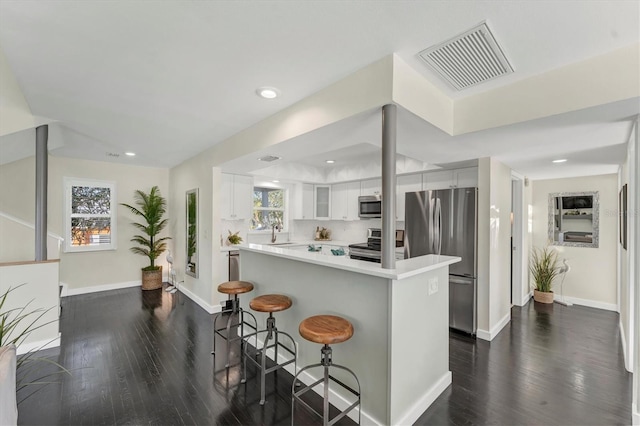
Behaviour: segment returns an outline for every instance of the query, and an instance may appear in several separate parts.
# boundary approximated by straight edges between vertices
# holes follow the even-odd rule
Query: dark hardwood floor
[[[60,348],[43,351],[39,354],[59,362],[72,371],[72,375],[40,390],[19,404],[19,424],[74,425],[148,424],[171,425],[189,424],[270,425],[291,424],[290,403],[291,375],[281,370],[267,379],[267,405],[259,406],[259,380],[250,364],[247,383],[239,386],[239,366],[214,376],[212,350],[212,317],[182,294],[129,288],[120,290],[63,298],[61,324],[62,338]],[[583,307],[541,306],[532,302],[526,307],[512,309],[512,322],[491,343],[451,333],[450,363],[454,382],[418,420],[418,425],[517,424],[600,425],[631,423],[631,375],[624,370],[619,338],[617,314]],[[301,408],[296,410],[295,425],[322,424]],[[30,394],[28,390],[18,393],[19,400]]]
[[[471,339],[454,333],[450,334],[450,367],[453,377],[452,384],[417,421],[416,425],[460,425],[477,424],[516,425],[627,425],[631,423],[632,375],[625,370],[618,325],[618,313],[580,306],[544,305],[531,301],[526,307],[512,307],[512,320],[492,342]]]

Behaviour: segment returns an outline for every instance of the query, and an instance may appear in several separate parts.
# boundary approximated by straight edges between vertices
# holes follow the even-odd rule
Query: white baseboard
[[[334,390],[330,389],[329,392],[329,399],[330,403],[340,410],[344,410],[350,406],[353,401],[348,401],[343,397],[335,392]],[[362,419],[361,424],[372,425],[383,425],[384,423],[370,416],[366,411],[362,411],[361,414]],[[307,386],[321,378],[313,376],[306,371],[296,378]],[[311,389],[322,397],[324,390],[324,385],[321,383]],[[278,354],[278,363],[283,363],[285,362],[290,359],[281,352],[286,352],[281,350]],[[358,420],[357,416],[358,410],[354,409],[346,416],[357,422]],[[285,366],[284,369],[295,376],[294,363]],[[274,350],[270,348],[267,352],[267,357],[273,360],[274,356]],[[258,347],[262,347],[265,341],[261,339],[257,339],[257,343]],[[299,370],[305,366],[298,365],[296,370]],[[301,406],[299,409],[304,410]]]
[[[564,300],[573,304],[578,305],[600,309],[616,312],[618,312],[618,307],[616,304],[597,301],[587,299],[583,299],[569,296],[564,296]],[[562,300],[563,298],[558,294],[554,294],[554,300]]]
[[[61,296],[63,297],[86,294],[92,293],[112,290],[132,287],[141,286],[141,281],[128,281],[130,282],[125,282],[93,286],[76,288],[69,288],[68,284],[60,283],[63,288],[63,293]]]
[[[520,306],[524,306],[532,299],[533,295],[533,291],[530,291],[529,293],[525,295]]]
[[[34,342],[27,343],[23,343],[17,347],[16,355],[21,355],[32,351],[41,350],[47,349],[60,346],[60,332],[57,337],[51,340],[38,341]]]
[[[201,307],[210,314],[213,314],[221,311],[221,305],[211,305],[205,301],[200,297],[182,285],[178,285],[178,290],[190,299]]]
[[[496,324],[492,327],[490,331],[479,329],[475,332],[477,337],[483,340],[490,341],[494,339],[499,333],[511,320],[510,311]]]
[[[632,404],[632,425],[635,426],[640,426],[640,411],[638,406],[635,402],[633,403]]]
[[[398,421],[394,421],[393,424],[404,425],[409,425],[414,423],[431,405],[452,382],[452,375],[451,371],[447,371],[430,389],[428,389],[420,398]]]
[[[622,318],[620,318],[619,325],[619,332],[621,337],[621,341],[623,352],[623,357],[624,361],[625,369],[631,373],[633,373],[633,368],[631,360],[628,358],[626,337],[625,334],[624,327],[622,322]]]

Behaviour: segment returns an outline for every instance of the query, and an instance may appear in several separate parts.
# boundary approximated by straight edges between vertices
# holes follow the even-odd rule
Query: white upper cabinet
[[[396,220],[404,221],[405,211],[405,194],[408,192],[413,192],[422,190],[422,174],[415,174],[413,175],[397,176],[396,199]]]
[[[366,180],[361,181],[361,195],[374,195],[382,193],[382,182],[380,177],[376,179],[372,179]]]
[[[477,167],[470,167],[472,168],[467,168],[451,170],[446,170],[424,173],[423,176],[423,190],[431,190],[455,188],[470,187],[476,187],[478,183],[478,171]]]
[[[330,219],[331,205],[331,187],[328,185],[314,185],[314,219],[326,220]]]
[[[349,182],[347,183],[335,184],[331,186],[331,220],[358,220],[358,197],[360,194],[360,182]]]
[[[314,184],[300,183],[296,185],[293,206],[294,204],[294,219],[299,220],[310,220],[314,219]]]
[[[227,220],[236,220],[247,219],[251,218],[252,206],[253,177],[248,176],[237,175],[222,173],[221,198],[221,218]]]

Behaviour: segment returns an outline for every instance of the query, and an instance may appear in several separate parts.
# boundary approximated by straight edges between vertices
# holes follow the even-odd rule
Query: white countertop
[[[312,240],[301,240],[297,241],[278,241],[272,245],[270,244],[260,244],[267,246],[284,247],[307,246],[313,244],[317,246],[321,246],[325,245],[330,246],[339,246],[347,248],[350,243],[345,241],[337,240],[320,241]],[[248,245],[243,243],[239,245],[225,245],[219,248],[221,252],[226,252],[239,250],[239,247]]]
[[[263,254],[345,270],[358,273],[381,277],[396,280],[400,280],[462,261],[460,257],[437,255],[428,255],[410,259],[396,260],[396,269],[382,269],[380,264],[371,262],[351,259],[347,256],[331,256],[324,254],[300,250],[299,247],[310,244],[323,245],[337,245],[348,246],[348,244],[339,244],[335,241],[315,241],[311,242],[304,242],[284,245],[243,244],[232,247],[244,251],[258,252]],[[298,246],[297,250],[291,248]]]

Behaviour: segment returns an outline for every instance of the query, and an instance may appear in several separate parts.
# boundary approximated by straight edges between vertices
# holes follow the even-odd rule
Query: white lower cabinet
[[[331,220],[358,220],[358,197],[360,194],[360,182],[346,182],[348,183],[335,184],[331,186]]]

